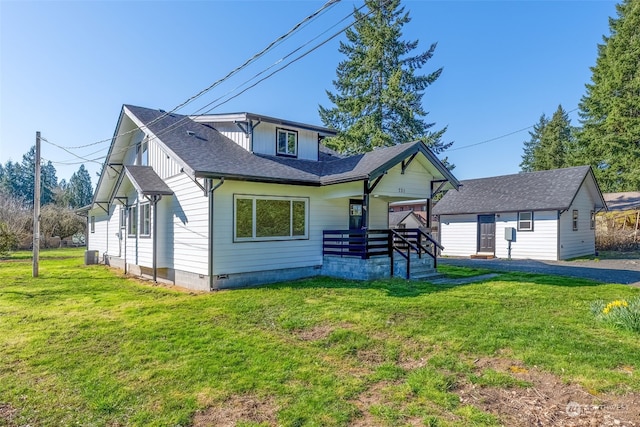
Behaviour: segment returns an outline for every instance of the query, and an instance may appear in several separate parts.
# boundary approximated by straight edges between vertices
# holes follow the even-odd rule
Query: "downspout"
[[[209,237],[208,244],[208,265],[209,287],[211,291],[214,290],[213,264],[214,258],[213,254],[214,250],[214,191],[224,183],[224,177],[221,177],[219,182],[213,187],[213,179],[209,178],[206,183],[206,193],[208,197],[208,203],[209,207],[208,218]]]

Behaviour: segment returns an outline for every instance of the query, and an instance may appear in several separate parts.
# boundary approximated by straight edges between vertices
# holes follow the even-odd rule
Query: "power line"
[[[532,128],[536,125],[531,125],[529,126],[509,133],[496,137],[492,138],[479,142],[446,150],[444,151],[447,152],[455,151],[472,147],[488,143],[519,133]],[[578,110],[578,107],[573,109],[566,112],[568,114]]]
[[[305,26],[310,22],[318,17],[332,6],[338,3],[341,0],[329,0],[319,9],[306,17],[295,25],[288,31],[271,42],[267,46],[227,74],[196,94],[192,96],[169,111],[164,113],[144,126],[146,129],[150,125],[179,110],[200,97],[225,81],[264,55],[276,46]],[[79,146],[67,147],[57,146],[62,149],[79,149],[112,141],[115,138],[135,132],[138,129],[136,129],[105,139]]]

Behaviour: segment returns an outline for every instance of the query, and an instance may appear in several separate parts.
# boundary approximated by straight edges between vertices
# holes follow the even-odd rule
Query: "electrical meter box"
[[[505,230],[505,240],[508,241],[514,241],[515,239],[515,228],[513,227],[506,227]]]

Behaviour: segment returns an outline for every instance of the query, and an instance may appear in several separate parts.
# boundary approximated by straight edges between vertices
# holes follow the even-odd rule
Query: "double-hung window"
[[[518,212],[518,231],[533,231],[533,212],[529,211],[527,212]]]
[[[90,221],[90,231],[91,233],[95,233],[95,216],[91,216]]]
[[[127,234],[130,236],[135,236],[137,235],[138,213],[138,209],[137,204],[136,206],[132,206],[129,208],[128,215],[128,225]]]
[[[596,215],[595,211],[592,210],[590,213],[590,229],[594,230],[596,227]]]
[[[308,239],[308,212],[309,198],[298,198],[274,196],[262,196],[234,195],[234,241],[281,240]]]
[[[140,236],[150,236],[151,233],[150,228],[150,203],[145,203],[140,205]]]
[[[573,232],[574,231],[578,231],[578,225],[579,211],[577,210],[573,210],[572,223]]]
[[[284,156],[297,157],[298,133],[295,131],[277,128],[277,141],[276,154]]]

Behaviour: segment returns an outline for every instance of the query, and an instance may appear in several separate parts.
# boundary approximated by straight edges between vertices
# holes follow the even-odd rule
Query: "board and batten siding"
[[[310,130],[298,129],[294,127],[281,126],[271,123],[263,122],[254,127],[253,136],[253,151],[257,153],[276,156],[276,135],[277,129],[283,129],[296,131],[298,135],[297,159],[301,159],[318,161],[318,133]]]
[[[515,240],[511,245],[511,259],[523,259],[558,260],[557,246],[558,220],[558,211],[533,211],[533,231],[518,231],[517,216],[519,215],[515,212],[496,214],[495,241],[495,256],[499,258],[508,258],[508,242],[505,238],[505,228],[512,227],[515,229]]]
[[[434,179],[432,175],[421,166],[417,160],[411,163],[405,170],[405,174],[402,174],[402,166],[399,164],[389,169],[375,188],[372,195],[377,195],[389,197],[401,197],[407,199],[425,199],[430,197],[430,182]]]
[[[445,247],[442,251],[442,256],[469,256],[477,253],[477,235],[478,223],[476,214],[464,214],[460,215],[441,215],[440,220],[440,243]]]
[[[167,185],[174,191],[174,196],[165,196],[161,202],[162,208],[171,212],[171,218],[165,217],[164,221],[159,222],[159,233],[165,233],[167,242],[166,251],[172,252],[173,255],[165,254],[163,267],[168,267],[183,271],[206,275],[208,271],[208,199],[200,188],[185,174],[180,174],[166,180]],[[168,265],[172,261],[173,265]]]
[[[595,230],[590,228],[590,214],[594,209],[595,202],[590,195],[584,183],[580,188],[570,208],[562,213],[560,217],[560,259],[568,259],[586,255],[593,255],[595,252]],[[573,231],[573,210],[578,210],[578,231]]]
[[[215,122],[211,124],[217,131],[234,142],[239,145],[247,151],[251,151],[250,140],[250,136],[241,130],[235,123],[223,122]],[[261,124],[257,126],[261,126]]]
[[[149,142],[148,165],[152,167],[157,175],[161,178],[165,179],[180,173],[181,168],[179,164],[159,145],[155,139],[154,139]]]

